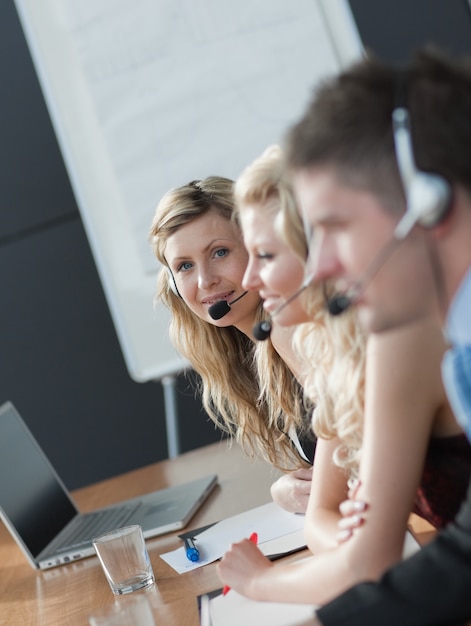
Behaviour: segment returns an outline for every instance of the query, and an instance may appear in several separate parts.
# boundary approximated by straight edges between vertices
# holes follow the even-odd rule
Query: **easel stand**
[[[177,457],[180,453],[180,446],[179,431],[178,414],[176,392],[176,376],[172,375],[169,375],[162,377],[161,381],[163,388],[167,437],[168,456],[170,459]]]

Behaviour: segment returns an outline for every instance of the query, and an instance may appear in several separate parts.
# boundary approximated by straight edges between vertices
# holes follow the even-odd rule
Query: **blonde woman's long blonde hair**
[[[343,468],[351,478],[357,475],[363,435],[363,422],[365,369],[364,365],[366,342],[357,322],[355,312],[350,311],[334,319],[326,312],[323,290],[319,284],[308,288],[303,296],[303,304],[312,321],[298,326],[294,334],[293,345],[303,363],[303,382],[306,401],[314,405],[312,424],[315,436],[327,439],[339,438],[341,442],[335,451],[334,460],[338,466]],[[237,181],[235,193],[237,203],[266,203],[274,197],[278,198],[280,213],[278,223],[281,234],[296,254],[305,262],[308,251],[306,231],[299,213],[289,174],[284,162],[283,152],[279,146],[271,146],[264,153],[248,178],[242,183]],[[263,371],[259,374],[263,380]]]
[[[217,327],[201,319],[191,311],[177,292],[165,256],[167,239],[183,226],[212,211],[231,221],[234,215],[233,181],[223,177],[212,176],[203,180],[194,181],[166,193],[157,206],[150,230],[150,239],[156,258],[163,265],[158,276],[155,299],[163,303],[172,313],[169,329],[170,338],[174,346],[188,361],[201,378],[200,391],[204,408],[217,427],[241,444],[247,453],[252,456],[257,453],[281,470],[301,465],[287,436],[290,420],[284,412],[299,403],[299,398],[288,399],[292,391],[286,365],[276,367],[277,384],[286,384],[286,396],[279,391],[276,398],[272,398],[265,393],[261,393],[256,364],[254,359],[255,343],[235,327]],[[264,318],[261,302],[254,316],[254,324]]]

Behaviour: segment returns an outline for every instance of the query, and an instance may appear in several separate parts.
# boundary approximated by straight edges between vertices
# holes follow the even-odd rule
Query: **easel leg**
[[[177,404],[176,397],[176,377],[171,375],[162,377],[161,382],[163,387],[166,423],[167,436],[168,458],[174,458],[180,454],[179,428]]]

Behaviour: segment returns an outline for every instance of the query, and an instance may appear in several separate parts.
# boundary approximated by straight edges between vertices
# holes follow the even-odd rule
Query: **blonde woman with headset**
[[[277,326],[270,341],[263,344],[254,343],[253,328],[263,315],[259,294],[255,292],[246,293],[241,284],[248,258],[239,227],[234,217],[233,181],[222,177],[212,176],[171,190],[162,198],[156,209],[150,232],[155,256],[162,265],[159,275],[156,296],[172,313],[169,331],[171,340],[179,352],[189,361],[201,380],[200,389],[203,405],[208,415],[220,429],[241,444],[250,455],[259,454],[285,474],[273,484],[272,494],[275,501],[288,511],[305,513],[310,490],[311,470],[315,441],[309,426],[309,412],[304,403],[295,356],[291,348],[292,329],[286,331]],[[302,274],[304,265],[296,259],[292,271]],[[292,318],[298,321],[306,319],[304,310],[295,302],[292,309],[298,308],[304,318]]]
[[[414,510],[440,527],[451,521],[465,496],[471,468],[471,449],[450,410],[441,381],[440,360],[446,347],[437,320],[433,319],[381,336],[362,337],[351,311],[345,314],[351,318],[326,318],[322,311],[322,290],[316,286],[307,288],[303,304],[314,322],[300,326],[296,332],[295,343],[305,367],[303,374],[304,390],[314,404],[312,424],[318,439],[309,501],[306,514],[305,534],[308,546],[315,555],[297,563],[273,565],[248,539],[232,545],[218,567],[221,582],[255,600],[323,604],[358,581],[375,579],[388,567],[401,558],[409,514]],[[305,259],[307,251],[302,225],[280,149],[272,148],[245,171],[236,184],[236,200],[245,243],[249,253],[249,263],[242,285],[273,297],[275,286],[286,299],[300,286],[287,280],[283,289],[281,279],[279,224],[294,249]],[[351,538],[339,535],[339,504],[347,497],[349,481],[359,478],[368,497],[369,509],[361,511],[352,528],[341,530]]]

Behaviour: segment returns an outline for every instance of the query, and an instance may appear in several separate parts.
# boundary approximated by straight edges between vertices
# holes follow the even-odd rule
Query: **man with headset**
[[[302,208],[314,234],[311,251],[312,265],[316,280],[333,282],[338,292],[326,302],[332,314],[338,314],[355,303],[360,320],[368,332],[384,332],[422,318],[433,309],[440,315],[451,347],[444,360],[443,377],[456,416],[471,440],[471,60],[453,61],[436,51],[424,50],[415,56],[409,67],[400,71],[368,58],[320,86],[302,119],[291,129],[287,139],[287,163],[293,173],[294,185]],[[456,519],[418,554],[385,572],[379,581],[360,583],[317,611],[317,624],[359,626],[412,626],[438,624],[461,624],[471,619],[471,490]]]

